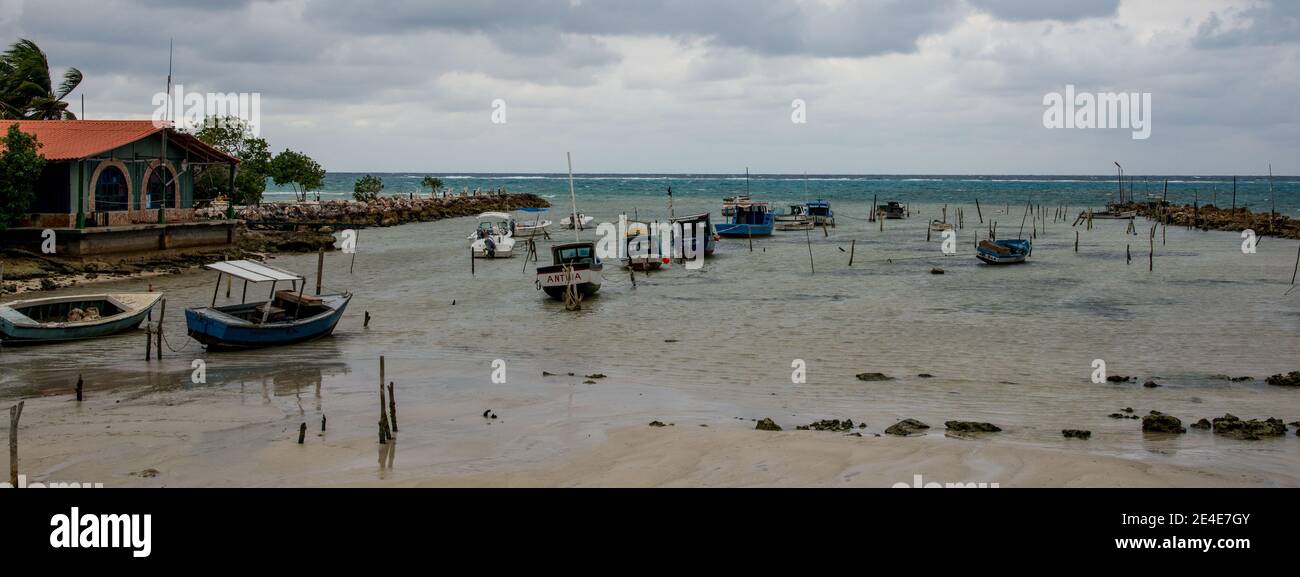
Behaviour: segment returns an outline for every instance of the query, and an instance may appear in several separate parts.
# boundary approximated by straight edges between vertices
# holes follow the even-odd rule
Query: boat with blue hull
[[[304,294],[305,281],[300,275],[252,261],[240,260],[210,264],[205,267],[219,271],[217,285],[219,291],[221,276],[227,275],[244,280],[244,292],[246,296],[249,283],[271,283],[271,299],[259,302],[244,302],[234,305],[216,306],[217,291],[214,291],[212,306],[190,308],[185,311],[188,335],[203,344],[210,350],[259,348],[304,342],[331,335],[352,297],[351,293],[318,295]],[[276,291],[275,287],[282,282],[291,282],[293,289]]]
[[[699,214],[673,217],[669,220],[673,223],[675,230],[681,230],[681,236],[673,240],[674,258],[694,258],[702,243],[704,256],[712,256],[715,251],[717,238],[708,212]],[[703,234],[699,234],[702,230]]]
[[[806,213],[816,226],[826,226],[835,227],[835,222],[834,213],[830,206],[830,203],[825,200],[819,199],[806,203]]]
[[[0,306],[0,339],[5,346],[49,343],[89,339],[112,335],[137,328],[163,296],[159,293],[111,293],[54,297],[14,301]]]
[[[717,234],[724,237],[739,237],[770,236],[774,230],[775,220],[774,214],[768,210],[767,202],[746,201],[737,203],[734,208],[734,212],[727,222],[715,226]]]
[[[977,258],[986,263],[995,265],[1023,263],[1032,251],[1032,241],[1021,239],[1007,239],[1005,240],[985,240],[978,243],[976,254]]]

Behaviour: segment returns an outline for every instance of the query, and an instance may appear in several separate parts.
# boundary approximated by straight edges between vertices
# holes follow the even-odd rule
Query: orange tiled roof
[[[20,130],[33,136],[42,145],[39,150],[46,159],[52,161],[65,161],[83,159],[107,152],[155,134],[163,129],[149,120],[0,120],[0,131],[7,131],[8,127],[16,123]],[[195,147],[204,153],[225,160],[236,160],[189,135],[169,129],[169,139],[174,139],[183,146]],[[5,149],[0,142],[0,153]]]

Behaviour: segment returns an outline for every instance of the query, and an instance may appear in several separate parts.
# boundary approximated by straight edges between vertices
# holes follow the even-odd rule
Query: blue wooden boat
[[[186,321],[189,336],[203,344],[210,350],[259,348],[303,342],[331,335],[351,298],[351,293],[316,295],[304,295],[305,280],[299,275],[253,261],[237,260],[210,264],[205,267],[218,271],[217,288],[214,292],[212,306],[186,309]],[[271,283],[271,299],[259,302],[243,302],[235,305],[215,306],[221,279],[225,274],[245,281],[243,293],[246,298],[249,283]],[[282,282],[290,282],[293,289],[276,291],[275,287]]]
[[[814,225],[835,227],[835,223],[834,214],[830,207],[829,201],[819,199],[806,203],[806,213],[811,219]]]
[[[1007,240],[980,241],[977,246],[976,256],[984,263],[997,265],[1023,263],[1032,250],[1031,241],[1022,239],[1005,239]]]
[[[693,215],[674,217],[670,219],[675,226],[679,225],[682,232],[682,238],[673,240],[677,244],[673,248],[675,256],[684,258],[688,254],[692,256],[698,253],[699,247],[703,244],[705,257],[713,255],[716,247],[716,240],[714,228],[711,221],[709,212]],[[704,233],[702,239],[697,233],[702,229]]]
[[[4,345],[35,344],[79,340],[107,336],[137,328],[162,297],[162,293],[112,293],[55,297],[15,301],[0,306],[0,338]]]
[[[775,222],[773,213],[768,210],[767,202],[754,202],[746,200],[735,205],[733,213],[728,222],[716,225],[717,234],[724,237],[741,237],[768,236],[772,234]]]

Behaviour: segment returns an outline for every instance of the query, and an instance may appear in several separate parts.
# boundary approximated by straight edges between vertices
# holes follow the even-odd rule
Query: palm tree
[[[68,103],[63,100],[77,88],[83,78],[82,74],[77,68],[70,68],[63,74],[63,78],[56,91],[46,54],[31,40],[21,39],[0,56],[0,118],[53,120],[58,119],[76,119],[75,115],[67,110]]]

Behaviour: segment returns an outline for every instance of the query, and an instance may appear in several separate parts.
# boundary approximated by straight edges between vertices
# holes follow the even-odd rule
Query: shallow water
[[[941,432],[943,420],[987,420],[1005,428],[994,440],[1206,467],[1292,474],[1300,462],[1300,437],[1243,442],[1195,430],[1177,437],[1141,434],[1139,421],[1107,418],[1124,407],[1178,415],[1186,424],[1219,416],[1300,418],[1300,391],[1264,385],[1267,375],[1300,369],[1300,290],[1288,296],[1297,243],[1265,237],[1254,255],[1243,255],[1237,234],[1171,228],[1155,237],[1154,271],[1148,271],[1148,223],[1138,220],[1139,236],[1126,235],[1124,221],[1098,221],[1092,232],[1049,221],[1039,232],[1029,264],[1001,267],[983,265],[973,257],[974,236],[986,230],[967,204],[956,256],[941,255],[939,236],[926,242],[926,223],[940,214],[940,204],[914,205],[910,220],[867,223],[869,202],[835,201],[839,226],[829,231],[787,232],[749,242],[727,238],[701,271],[676,266],[631,281],[625,271],[607,262],[604,288],[577,313],[543,297],[522,257],[476,263],[472,277],[465,236],[475,227],[471,218],[361,231],[352,275],[349,254],[327,254],[326,286],[356,294],[334,337],[294,347],[235,353],[205,353],[185,337],[182,307],[208,304],[216,274],[207,272],[95,285],[71,290],[85,292],[142,290],[149,284],[167,294],[167,357],[163,364],[142,362],[142,332],[85,343],[5,350],[0,355],[0,390],[7,396],[65,389],[84,373],[91,388],[108,384],[239,391],[253,397],[297,397],[286,418],[322,410],[362,413],[373,404],[378,356],[386,355],[388,376],[398,381],[403,403],[480,402],[485,407],[511,406],[511,423],[538,426],[514,442],[538,450],[523,459],[553,455],[602,427],[641,424],[653,419],[714,423],[770,416],[788,429],[822,418],[854,418],[875,434],[902,417],[919,418]],[[590,194],[579,198],[580,209],[602,223],[634,207],[643,219],[663,216],[660,199]],[[1022,208],[983,207],[985,221],[997,220],[1000,237],[1016,237]],[[1134,375],[1136,384],[1092,384],[1093,359],[1104,359],[1110,374]],[[277,257],[272,264],[307,274],[315,269],[315,254]],[[679,198],[676,213],[717,210],[717,198]],[[207,384],[188,383],[193,359],[206,361]],[[438,432],[461,440],[476,414]],[[1092,429],[1091,441],[1062,440],[1062,428]],[[792,384],[792,361],[806,362],[806,383]],[[880,371],[896,380],[862,383],[854,374]],[[506,383],[491,381],[496,358],[506,365]],[[1253,382],[1233,383],[1212,378],[1216,374],[1256,377]],[[595,385],[581,384],[583,374],[608,374]],[[1148,390],[1140,383],[1154,376],[1164,386]],[[571,231],[552,231],[554,241],[571,239]],[[420,459],[408,444],[400,459]],[[368,329],[361,326],[365,310],[374,316]],[[1125,245],[1132,245],[1133,263],[1125,262]],[[1074,253],[1075,230],[1080,230],[1080,252]],[[259,299],[270,287],[249,288]]]

